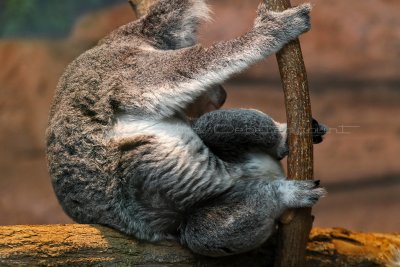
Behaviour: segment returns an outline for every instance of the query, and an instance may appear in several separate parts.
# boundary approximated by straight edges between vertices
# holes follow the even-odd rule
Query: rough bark
[[[244,254],[222,258],[209,258],[195,255],[175,243],[167,242],[152,244],[138,241],[105,227],[94,225],[84,225],[75,224],[71,225],[21,226],[0,226],[0,266],[35,266],[39,265],[52,266],[62,265],[67,266],[125,266],[129,265],[152,266],[273,266],[273,239],[260,249]],[[392,253],[395,248],[400,249],[400,234],[371,234],[350,232],[343,229],[313,229],[307,245],[306,264],[311,267],[318,266],[322,267],[345,266],[384,266],[392,259]]]
[[[313,179],[313,150],[311,130],[311,107],[306,70],[303,59],[299,40],[297,39],[284,46],[282,50],[277,53],[277,59],[284,92],[287,117],[288,129],[289,152],[288,161],[288,175],[289,179],[302,180]],[[295,209],[289,217],[294,217],[290,223],[280,225],[278,243],[277,254],[275,266],[288,267],[299,267],[304,266],[305,247],[312,225],[311,209]],[[291,7],[289,0],[268,0],[266,3],[270,10],[278,11],[282,11]]]

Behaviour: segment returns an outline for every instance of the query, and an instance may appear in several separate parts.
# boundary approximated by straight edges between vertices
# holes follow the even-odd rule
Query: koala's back
[[[59,82],[51,110],[47,133],[47,152],[49,169],[55,193],[67,214],[79,223],[98,223],[110,226],[137,237],[148,240],[164,238],[173,235],[181,222],[183,212],[164,195],[167,193],[151,185],[151,178],[163,176],[169,171],[154,166],[159,160],[153,151],[165,151],[157,156],[169,157],[171,148],[167,145],[174,141],[174,147],[184,147],[189,142],[197,143],[194,147],[203,145],[199,139],[192,140],[193,132],[187,135],[187,140],[178,135],[191,130],[190,125],[179,119],[173,122],[152,120],[146,105],[146,92],[152,83],[159,83],[158,79],[163,79],[159,73],[149,73],[143,77],[143,71],[150,68],[149,66],[165,59],[142,49],[140,40],[130,40],[129,50],[124,42],[103,43],[83,54],[68,66]],[[156,124],[159,128],[144,127],[149,131],[130,133],[115,133],[116,125],[126,117],[143,122],[149,126]],[[121,106],[122,99],[127,86],[134,97],[129,110]],[[172,124],[181,127],[176,136],[167,135],[162,130]],[[134,130],[141,124],[134,122]],[[151,169],[158,171],[152,175]],[[149,81],[146,77],[153,77]]]
[[[55,192],[59,199],[65,211],[73,218],[79,222],[85,223],[107,221],[116,216],[111,206],[118,208],[120,196],[121,181],[118,177],[118,164],[121,154],[117,147],[110,141],[109,134],[112,129],[114,115],[117,111],[112,96],[112,88],[118,86],[119,81],[112,72],[122,68],[120,59],[124,56],[124,47],[99,45],[83,54],[70,64],[66,69],[59,82],[51,110],[47,134],[47,151],[49,168]]]
[[[47,133],[47,151],[49,168],[55,192],[59,199],[64,209],[71,217],[80,222],[90,222],[101,214],[93,214],[93,212],[102,213],[101,209],[93,209],[89,212],[93,203],[98,203],[105,208],[112,199],[103,192],[102,188],[116,186],[112,184],[105,184],[110,182],[106,169],[113,168],[114,161],[112,149],[107,148],[105,135],[111,129],[111,107],[104,102],[106,91],[101,89],[103,81],[100,72],[94,70],[97,64],[102,64],[97,60],[90,59],[98,52],[96,50],[87,52],[70,64],[61,78],[58,85],[50,114],[50,118]],[[95,65],[90,67],[90,61]]]

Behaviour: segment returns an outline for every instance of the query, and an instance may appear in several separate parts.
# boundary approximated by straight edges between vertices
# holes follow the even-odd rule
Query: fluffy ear
[[[139,27],[140,34],[146,38],[156,47],[160,49],[177,49],[194,45],[196,42],[196,32],[200,21],[209,18],[209,9],[204,0],[158,0],[150,9],[147,15],[146,15],[140,20]]]
[[[141,17],[145,15],[145,14],[149,9],[149,8],[157,2],[159,1],[157,0],[128,0],[132,7],[135,11],[135,13]]]

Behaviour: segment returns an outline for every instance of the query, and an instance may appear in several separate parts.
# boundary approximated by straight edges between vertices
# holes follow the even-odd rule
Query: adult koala
[[[288,181],[278,167],[264,164],[261,158],[281,159],[287,152],[285,125],[276,123],[268,116],[259,112],[242,110],[216,111],[203,115],[193,126],[185,116],[185,111],[205,94],[209,93],[232,74],[242,71],[252,64],[277,51],[285,44],[310,28],[309,14],[311,6],[307,4],[281,12],[269,12],[264,4],[259,5],[258,15],[252,29],[238,38],[205,48],[196,43],[195,33],[200,20],[208,17],[208,8],[203,0],[159,0],[143,18],[117,29],[92,49],[84,53],[69,65],[60,80],[51,110],[47,136],[48,163],[54,189],[63,208],[72,218],[81,223],[96,223],[106,225],[138,238],[151,241],[170,239],[179,240],[196,253],[214,256],[234,254],[250,250],[262,244],[274,229],[275,221],[286,208],[311,206],[326,192],[312,181]],[[224,145],[221,152],[212,142],[222,134],[209,126],[226,120],[234,122],[233,127],[237,127],[250,122],[263,129],[260,134],[251,136],[237,135]],[[242,157],[235,158],[238,153],[226,150],[235,147],[243,151]],[[213,102],[217,108],[222,103]]]

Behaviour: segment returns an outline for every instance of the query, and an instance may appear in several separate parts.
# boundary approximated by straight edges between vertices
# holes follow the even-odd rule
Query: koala
[[[210,201],[205,205],[194,210],[186,222],[184,240],[195,241],[189,247],[202,248],[206,247],[208,249],[199,251],[199,253],[211,256],[227,255],[236,253],[249,245],[248,250],[252,249],[254,244],[261,245],[274,230],[275,222],[283,212],[280,206],[284,202],[286,207],[305,207],[310,206],[326,193],[324,189],[319,188],[320,181],[287,181],[280,160],[288,155],[287,124],[276,123],[271,117],[257,110],[231,109],[229,110],[220,110],[206,113],[193,123],[193,129],[215,155],[227,162],[243,163],[249,169],[245,172],[254,174],[258,171],[261,178],[250,181],[245,178],[226,193]],[[322,142],[322,138],[327,132],[327,127],[312,119],[312,136],[314,145]],[[275,199],[274,193],[286,195],[287,199]],[[221,249],[210,253],[209,246]],[[249,238],[249,228],[255,231],[250,231],[254,236]],[[266,218],[274,220],[266,224]],[[265,184],[269,184],[270,188],[265,189]],[[210,222],[210,217],[218,218]],[[264,237],[258,234],[267,233]],[[297,191],[299,186],[303,190]],[[268,203],[261,201],[267,199]],[[226,242],[231,246],[226,246]]]
[[[267,162],[271,160],[276,162],[280,166],[279,161],[288,155],[289,150],[287,139],[287,124],[279,123],[275,121],[269,116],[257,110],[245,109],[231,109],[227,110],[219,110],[212,112],[207,112],[199,118],[192,122],[193,129],[209,149],[217,156],[225,161],[232,162],[244,161],[250,156],[256,157],[252,154],[260,154],[259,157],[268,157]],[[323,138],[327,131],[327,127],[319,123],[313,118],[311,124],[313,143],[318,144],[322,142]],[[279,176],[282,176],[283,171],[279,171]]]
[[[287,126],[256,110],[217,110],[223,103],[226,96],[220,84],[234,74],[265,58],[310,28],[310,5],[306,4],[281,12],[268,11],[264,3],[260,5],[254,25],[247,33],[233,40],[216,43],[208,48],[196,43],[196,31],[201,20],[208,18],[208,9],[204,0],[158,0],[145,16],[113,31],[96,46],[75,59],[66,69],[59,82],[50,112],[48,128],[46,134],[48,166],[54,190],[65,212],[77,222],[106,225],[145,241],[176,240],[196,253],[211,256],[221,256],[241,253],[260,246],[269,236],[275,227],[275,220],[288,208],[311,207],[326,192],[314,181],[287,181],[278,161],[287,154]],[[249,126],[260,130],[250,134],[229,132],[230,128],[245,129]],[[198,120],[189,120],[188,115],[199,116]],[[198,108],[200,101],[205,108]],[[321,133],[314,137],[321,138]]]

